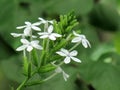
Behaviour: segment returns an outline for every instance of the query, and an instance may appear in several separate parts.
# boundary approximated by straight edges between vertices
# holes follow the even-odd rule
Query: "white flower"
[[[51,24],[48,28],[48,32],[37,33],[42,36],[39,37],[42,38],[49,38],[51,40],[56,40],[57,37],[61,37],[61,35],[56,33],[52,33],[53,29],[53,26]]]
[[[39,41],[38,40],[34,40],[30,42],[26,39],[21,39],[21,42],[24,44],[16,49],[17,51],[21,51],[27,49],[28,52],[32,51],[33,48],[39,49],[39,50],[43,49],[39,44],[38,46]]]
[[[73,57],[75,56],[79,53],[75,50],[74,50],[70,52],[67,50],[62,48],[60,51],[57,52],[55,52],[61,56],[65,57],[64,61],[66,64],[70,63],[71,59],[76,62],[79,62],[80,64],[81,60],[78,60],[80,59]]]
[[[36,31],[40,31],[42,30],[38,27],[36,27],[40,25],[40,23],[39,22],[31,24],[33,23],[26,21],[25,24],[27,25],[17,27],[17,29],[21,29],[26,28],[24,30],[24,34],[29,36],[32,29]]]
[[[24,34],[20,33],[12,33],[10,34],[14,37],[20,37],[20,36],[24,38],[27,36],[28,35],[26,35],[23,33]],[[37,36],[32,35],[32,38],[37,38]]]
[[[40,20],[40,23],[47,24],[45,23],[49,23],[53,24],[53,21],[51,20],[49,21],[39,17],[38,19]]]
[[[67,78],[69,78],[69,75],[63,71],[61,67],[55,64],[56,61],[52,61],[54,62],[50,63],[56,67],[55,72],[58,73],[62,73],[63,75],[64,80],[67,81]]]
[[[69,75],[68,74],[64,72],[60,66],[58,66],[55,70],[56,73],[62,73],[63,75],[64,80],[67,81],[67,78],[69,78]]]
[[[76,37],[72,39],[71,43],[72,42],[73,43],[81,42],[84,47],[87,48],[88,46],[91,47],[90,43],[89,42],[86,38],[85,35],[83,35],[77,34],[74,30],[73,33]]]

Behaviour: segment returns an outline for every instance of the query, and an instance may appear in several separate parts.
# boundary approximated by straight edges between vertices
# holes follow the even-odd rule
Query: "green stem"
[[[44,60],[43,64],[45,65],[47,61],[47,53],[49,53],[49,44],[50,40],[48,38],[46,44],[45,53],[46,57],[44,57]]]
[[[41,80],[34,81],[29,83],[25,84],[25,86],[30,86],[40,84],[49,80],[58,74],[59,73],[53,73],[53,74],[45,79]]]
[[[48,22],[46,22],[44,26],[44,32],[46,32],[48,28]]]
[[[30,41],[32,41],[32,31],[31,29],[30,36]]]
[[[79,43],[76,43],[73,47],[68,50],[71,51],[77,47],[81,42],[77,42]]]
[[[26,57],[26,52],[27,51],[23,50],[23,56]]]
[[[49,51],[49,44],[50,40],[48,38],[47,40],[46,47],[46,51],[50,52]]]
[[[57,65],[60,66],[65,63],[63,62],[65,61],[63,61],[59,64]]]
[[[53,74],[46,78],[42,80],[40,80],[34,81],[23,85],[26,86],[24,87],[35,85],[37,85],[47,81],[51,79],[59,73],[53,73]],[[57,65],[60,66],[65,63],[63,62],[63,60],[60,64]],[[33,76],[37,71],[36,71],[31,75]],[[18,90],[19,90],[19,89],[18,88]]]
[[[30,77],[27,77],[19,86],[16,90],[20,90],[24,87],[25,87],[27,82],[30,78]],[[31,78],[33,76],[37,73],[38,69],[36,69],[31,75]]]
[[[46,47],[47,40],[45,39],[43,39],[43,49],[41,54],[39,67],[42,67],[40,66],[44,63],[44,59]],[[44,32],[46,32],[48,28],[48,21],[44,26]]]
[[[20,90],[24,87],[26,82],[28,81],[28,78],[26,78],[19,86],[16,90]]]
[[[73,34],[69,34],[67,38],[65,39],[68,41],[69,41],[72,35]]]
[[[46,44],[46,39],[43,39],[43,48],[42,52],[40,56],[40,61],[39,66],[40,68],[43,63],[45,54]]]
[[[32,57],[31,56],[31,52],[29,52],[29,61],[31,62]]]

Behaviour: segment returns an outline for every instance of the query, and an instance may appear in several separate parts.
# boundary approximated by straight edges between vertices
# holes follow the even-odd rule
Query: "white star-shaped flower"
[[[21,29],[26,28],[24,30],[24,34],[30,36],[30,33],[32,29],[36,31],[40,31],[42,30],[38,27],[40,24],[40,22],[33,23],[33,24],[30,22],[26,21],[24,26],[18,26],[17,29]]]
[[[61,56],[65,57],[64,61],[66,64],[70,63],[71,59],[76,62],[79,62],[80,64],[81,60],[80,59],[73,57],[75,56],[79,53],[75,50],[74,50],[70,52],[67,50],[62,48],[61,50],[56,52],[58,54]]]
[[[16,51],[21,51],[27,49],[28,52],[32,51],[33,47],[34,48],[41,50],[43,49],[38,43],[40,42],[38,40],[34,40],[30,42],[26,39],[21,39],[21,41],[23,44],[23,45],[17,48]]]
[[[23,37],[27,37],[27,35],[26,35],[23,33],[24,34],[20,33],[12,33],[10,34],[14,37],[21,37],[19,36]],[[32,38],[37,38],[37,36],[32,35]]]
[[[38,19],[40,20],[40,23],[47,24],[45,23],[49,23],[53,24],[53,21],[52,20],[48,21],[50,20],[46,20],[44,19],[39,17]]]
[[[42,32],[37,34],[41,35],[40,38],[49,38],[51,40],[56,40],[57,37],[61,37],[62,35],[56,33],[52,33],[53,31],[53,26],[51,24],[48,28],[48,31],[46,32]]]
[[[85,35],[83,35],[77,34],[74,30],[73,33],[75,35],[75,39],[74,37],[71,42],[74,43],[81,42],[84,47],[87,48],[88,46],[91,47],[91,46],[89,42],[86,38]]]

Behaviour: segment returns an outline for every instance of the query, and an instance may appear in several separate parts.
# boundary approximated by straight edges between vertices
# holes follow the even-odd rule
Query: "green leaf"
[[[54,70],[56,67],[51,64],[47,64],[45,65],[40,67],[38,71],[40,73],[44,73]]]
[[[32,61],[35,66],[38,66],[38,57],[37,52],[34,48],[34,50],[32,50]]]
[[[95,61],[99,60],[99,59],[101,56],[106,54],[107,53],[115,52],[116,50],[112,44],[106,43],[104,44],[102,44],[98,46],[92,54],[91,56],[91,60]]]
[[[6,41],[5,43],[5,41],[0,35],[0,51],[1,49],[0,56],[0,60],[3,60],[8,58],[13,55],[17,55],[15,51],[13,50],[9,44],[8,45]]]
[[[15,3],[13,1],[5,0],[1,0],[0,3],[0,8],[4,9],[2,11],[1,13],[0,11],[0,21],[3,21],[1,22],[0,23],[1,27],[0,25],[0,34],[4,39],[6,42],[7,43],[9,44],[7,45],[13,45],[15,41],[12,40],[12,36],[9,34],[14,31],[15,31],[15,22],[12,20],[16,19],[14,17],[15,12],[14,14],[15,10]],[[10,42],[12,43],[9,43]]]
[[[116,8],[111,6],[107,4],[97,3],[99,4],[96,4],[91,12],[89,17],[90,19],[90,23],[96,27],[97,27],[104,30],[114,31],[118,30],[120,17],[118,13]]]
[[[117,32],[114,39],[115,47],[118,53],[120,54],[120,31],[118,32]]]
[[[120,0],[117,0],[117,9],[120,15]]]
[[[32,77],[31,76],[32,69],[31,62],[29,62],[28,67],[28,78]]]
[[[74,10],[76,14],[85,15],[83,14],[88,14],[91,10],[93,7],[93,0],[54,0],[50,1],[47,3],[51,3],[46,6],[46,10],[50,11],[48,12],[53,11],[52,13],[55,12],[53,13],[64,14],[70,12],[72,10]]]
[[[110,64],[106,64],[100,61],[96,61],[98,62],[92,62],[81,64],[80,69],[80,74],[81,76],[87,83],[92,84],[93,87],[97,90],[120,90],[119,84],[120,78],[119,79],[120,73],[120,69],[115,66],[114,66]]]
[[[28,74],[28,62],[27,57],[22,57],[24,58],[23,61],[23,74],[27,76]]]
[[[22,66],[21,59],[20,58],[22,57],[15,56],[17,57],[12,57],[8,59],[10,60],[5,60],[1,61],[1,63],[0,64],[5,75],[5,76],[11,80],[19,82],[22,82],[24,79],[24,75],[22,74],[22,70],[21,69],[23,68],[19,68]]]
[[[117,7],[117,0],[100,0],[100,3],[108,5],[115,8]]]
[[[51,55],[52,54],[60,49],[65,46],[66,46],[67,40],[66,39],[62,39],[59,43],[57,43],[51,51]]]
[[[66,15],[61,15],[60,17],[60,21],[59,21],[57,26],[58,26],[59,29],[60,27],[61,33],[62,35],[66,35],[64,34],[68,33],[66,34],[70,33],[70,30],[71,32],[73,28],[79,24],[77,20],[74,12],[71,12]],[[64,36],[64,37],[65,37],[66,36]]]

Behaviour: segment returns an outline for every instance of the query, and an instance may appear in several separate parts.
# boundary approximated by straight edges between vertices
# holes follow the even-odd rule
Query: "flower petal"
[[[48,28],[48,33],[52,33],[53,29],[53,26],[51,24]]]
[[[86,39],[84,39],[82,40],[82,44],[86,49],[88,46]]]
[[[38,44],[40,42],[38,40],[35,40],[31,41],[32,46],[34,44]]]
[[[41,24],[40,22],[37,22],[32,24],[33,26],[37,26]]]
[[[26,27],[27,26],[20,26],[16,27],[16,29],[22,29]]]
[[[18,37],[23,35],[21,34],[15,33],[11,33],[11,35],[14,37]]]
[[[42,21],[42,22],[46,22],[43,18],[39,17],[38,19]]]
[[[62,35],[55,33],[50,34],[56,37],[61,37]]]
[[[71,42],[74,43],[81,42],[82,39],[78,37],[74,37],[76,38],[73,38]]]
[[[88,40],[86,38],[86,41],[89,47],[91,47],[91,46]]]
[[[21,39],[21,42],[26,45],[28,45],[30,42],[26,39]]]
[[[27,36],[30,36],[31,28],[30,27],[26,27],[24,30],[24,34]]]
[[[75,50],[74,50],[70,52],[70,56],[75,56],[79,53]]]
[[[31,25],[31,22],[27,21],[25,21],[25,24],[29,26]]]
[[[41,31],[41,29],[40,28],[33,25],[32,24],[32,29],[37,31]]]
[[[37,36],[33,35],[32,34],[32,38],[37,38]]]
[[[66,56],[66,54],[60,51],[55,52],[61,56]]]
[[[27,49],[28,52],[32,51],[33,47],[32,46],[28,46]]]
[[[71,59],[70,61],[70,57],[66,57],[64,60],[65,64],[66,64],[70,63]]]
[[[69,53],[69,51],[63,48],[62,47],[61,52],[62,52],[66,54],[67,56]]]
[[[41,38],[48,38],[48,35],[43,35],[41,36],[39,37]]]
[[[73,61],[81,63],[81,60],[77,58],[73,57],[70,58],[73,60]]]
[[[32,40],[31,44],[34,48],[42,50],[43,49],[42,46],[38,45],[39,41],[37,40],[33,41]]]
[[[37,34],[42,35],[46,35],[47,34],[48,36],[48,32],[42,32]]]
[[[38,19],[42,22],[40,23],[44,23],[44,24],[49,22],[49,23],[53,24],[53,21],[52,20],[50,21],[44,19],[40,17]]]
[[[41,50],[43,49],[43,47],[37,44],[33,46],[35,48]]]
[[[53,24],[53,21],[52,20],[47,22],[49,22],[49,23]]]
[[[79,36],[79,37],[83,39],[86,39],[86,36],[82,34]]]
[[[16,51],[20,51],[25,50],[25,49],[27,46],[28,45],[23,45],[19,47],[16,49]]]
[[[73,33],[74,35],[79,37],[80,35],[81,34],[77,34],[74,30]]]
[[[62,71],[63,70],[59,67],[58,66],[55,70],[56,73],[61,73]]]
[[[54,40],[52,41],[56,40],[55,36],[51,35],[49,35],[49,39]]]
[[[69,75],[63,71],[63,77],[66,82],[69,77]]]

